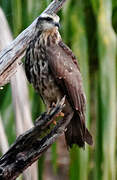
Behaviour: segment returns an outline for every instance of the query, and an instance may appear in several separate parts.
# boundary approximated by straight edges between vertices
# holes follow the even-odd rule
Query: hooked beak
[[[60,27],[60,23],[55,23],[55,27],[56,25],[59,29]]]

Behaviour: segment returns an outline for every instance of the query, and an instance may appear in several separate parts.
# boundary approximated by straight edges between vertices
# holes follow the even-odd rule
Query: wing
[[[71,49],[65,44],[63,43],[65,42],[61,41],[60,40],[59,45],[64,51],[64,53],[65,51],[67,55],[68,54],[71,58],[74,63],[77,67],[79,71],[80,71],[80,70],[77,59],[76,58]]]
[[[49,66],[55,77],[57,82],[59,81],[60,87],[62,81],[64,84],[64,90],[65,94],[67,94],[71,104],[74,109],[79,112],[82,116],[83,117],[84,115],[86,101],[85,99],[85,95],[83,90],[81,74],[75,56],[73,56],[72,51],[66,46],[61,42],[61,44],[57,45],[54,45],[50,47],[47,47],[47,57],[49,64]],[[82,117],[82,121],[84,121],[84,117],[83,119]],[[62,47],[61,45],[62,44]]]
[[[48,47],[47,48],[47,56],[49,67],[51,70],[54,76],[56,81],[60,87],[62,91],[66,96],[67,94],[67,98],[70,103],[72,107],[75,111],[74,112],[78,114],[77,118],[78,118],[76,122],[75,122],[77,126],[75,127],[79,127],[80,133],[78,138],[80,137],[83,142],[83,146],[84,145],[84,141],[91,145],[93,144],[92,137],[89,132],[87,128],[85,126],[85,112],[86,100],[85,95],[83,89],[81,74],[78,66],[77,61],[71,50],[61,42],[61,44],[56,45],[52,45]],[[74,137],[74,133],[76,132],[72,132],[72,136],[69,136],[69,126],[68,129],[66,133],[67,141],[70,146],[74,143],[81,145],[81,143],[78,143],[79,141],[80,140],[76,141],[70,140],[73,135]],[[78,135],[78,129],[75,128],[75,129]],[[75,135],[75,140],[76,138],[76,133]],[[73,126],[73,120],[71,123],[72,123]],[[70,126],[70,130],[71,132],[71,128]],[[71,127],[74,128],[74,126]],[[62,47],[61,45],[62,43]]]

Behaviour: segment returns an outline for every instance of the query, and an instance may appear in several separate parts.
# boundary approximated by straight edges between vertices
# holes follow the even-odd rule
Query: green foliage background
[[[117,63],[116,59],[117,51],[117,35],[116,37],[117,29],[117,2],[114,0],[67,0],[67,1],[63,8],[59,13],[61,20],[61,34],[65,43],[70,46],[77,57],[81,68],[87,100],[87,125],[91,130],[95,144],[91,148],[87,146],[84,151],[74,146],[70,152],[69,180],[117,180],[117,143],[116,132],[117,128],[116,119],[117,112],[116,111],[116,92],[117,88],[116,84],[117,80]],[[32,22],[45,8],[50,2],[50,0],[1,0],[0,5],[4,11],[13,34],[14,38]],[[6,85],[4,89],[0,93],[0,110],[7,135],[9,143],[10,145],[15,139],[15,128],[10,85]],[[42,112],[44,108],[42,102],[32,88],[33,87],[29,87],[30,99],[32,106],[32,115],[34,120],[40,112]],[[56,157],[56,144],[52,147],[54,168],[57,168]],[[39,175],[42,180],[43,166],[44,158],[41,158],[41,162],[39,166],[40,175]],[[35,101],[38,97],[39,101]]]

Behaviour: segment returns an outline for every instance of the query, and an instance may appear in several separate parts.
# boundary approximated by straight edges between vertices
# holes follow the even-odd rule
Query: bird
[[[85,121],[86,101],[86,97],[84,92],[82,78],[79,65],[77,60],[71,49],[63,42],[61,36],[59,32],[60,22],[59,24],[60,19],[58,15],[54,13],[42,13],[39,17],[35,26],[34,35],[30,41],[26,51],[25,62],[25,70],[28,81],[33,85],[34,89],[38,92],[42,99],[45,105],[47,110],[53,106],[53,102],[55,104],[59,101],[65,96],[65,106],[62,111],[64,114],[63,120],[68,118],[68,124],[65,131],[65,136],[67,147],[71,148],[75,144],[83,148],[85,147],[85,143],[92,145],[93,143],[92,136],[86,127]]]

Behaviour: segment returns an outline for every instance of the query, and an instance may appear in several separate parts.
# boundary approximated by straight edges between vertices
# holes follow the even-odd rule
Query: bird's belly
[[[41,85],[40,90],[40,92],[45,102],[45,104],[51,106],[51,105],[54,101],[55,104],[57,101],[57,100],[61,99],[62,95],[59,88],[56,84],[54,78],[50,75],[47,77],[49,78],[43,79],[44,88],[43,85]]]

